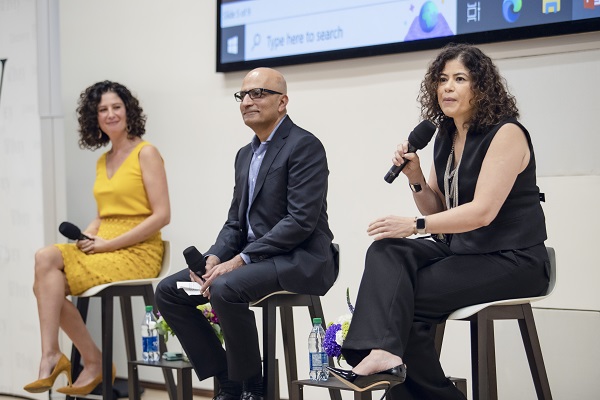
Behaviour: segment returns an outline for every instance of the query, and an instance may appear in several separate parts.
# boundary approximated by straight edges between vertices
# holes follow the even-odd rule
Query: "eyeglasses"
[[[256,88],[246,91],[241,91],[234,93],[234,98],[235,98],[237,102],[242,102],[247,94],[248,95],[249,95],[252,100],[259,99],[257,98],[262,98],[265,92],[271,94],[277,94],[282,95],[283,93],[263,88]]]

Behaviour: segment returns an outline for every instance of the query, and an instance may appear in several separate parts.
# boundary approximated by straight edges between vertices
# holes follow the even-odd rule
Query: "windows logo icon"
[[[504,18],[507,22],[512,23],[516,22],[519,17],[520,13],[522,9],[522,0],[504,0],[502,8]]]
[[[239,48],[238,44],[239,40],[238,36],[234,36],[227,39],[227,53],[230,54],[238,54]]]

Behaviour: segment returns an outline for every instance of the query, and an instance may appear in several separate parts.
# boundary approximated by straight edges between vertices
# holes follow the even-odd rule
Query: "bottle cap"
[[[145,308],[146,312],[152,312],[153,310],[153,306],[151,305],[146,305]]]
[[[313,318],[313,326],[314,324],[318,324],[320,325],[322,321],[321,318]]]

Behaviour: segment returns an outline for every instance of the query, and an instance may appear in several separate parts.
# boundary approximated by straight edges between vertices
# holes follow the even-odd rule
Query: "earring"
[[[128,123],[126,129],[128,133],[131,133],[131,127]]]
[[[98,139],[102,139],[102,135],[103,133],[101,129],[98,129]]]

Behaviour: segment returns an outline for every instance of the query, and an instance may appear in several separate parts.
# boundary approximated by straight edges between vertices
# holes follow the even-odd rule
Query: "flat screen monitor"
[[[218,0],[217,15],[217,72],[245,70],[259,66],[279,66],[422,50],[438,48],[450,42],[466,42],[476,44],[587,32],[600,30],[600,0]]]

